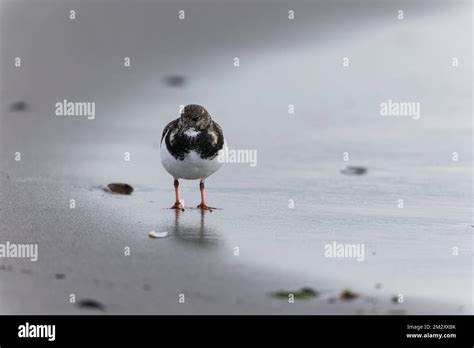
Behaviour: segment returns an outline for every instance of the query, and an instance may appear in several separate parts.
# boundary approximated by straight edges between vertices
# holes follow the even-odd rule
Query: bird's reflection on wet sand
[[[220,238],[220,233],[214,228],[206,225],[206,214],[213,214],[208,211],[199,209],[198,212],[200,216],[199,222],[191,223],[183,221],[184,214],[195,214],[197,209],[189,209],[189,208],[184,211],[180,210],[175,210],[174,225],[170,226],[168,229],[177,240],[181,241],[194,243],[202,245],[212,245],[217,243]]]

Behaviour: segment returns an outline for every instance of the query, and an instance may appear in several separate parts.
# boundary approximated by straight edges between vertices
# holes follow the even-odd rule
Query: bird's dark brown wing
[[[219,150],[223,147],[224,141],[224,135],[222,129],[218,123],[214,121],[213,120],[213,125],[218,137],[217,146]]]
[[[163,140],[165,136],[170,130],[176,126],[179,120],[180,119],[176,119],[167,124],[163,131],[162,136],[160,143],[162,143]]]
[[[220,126],[213,120],[211,126],[207,130],[200,133],[197,137],[195,143],[195,147],[200,155],[201,158],[206,159],[212,159],[216,157],[218,153],[218,151],[222,149],[224,144],[224,137],[223,132]]]

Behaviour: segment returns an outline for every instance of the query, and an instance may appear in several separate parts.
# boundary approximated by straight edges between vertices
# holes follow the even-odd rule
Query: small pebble
[[[340,298],[343,300],[351,300],[355,299],[359,297],[359,294],[353,292],[347,289],[345,289],[341,291]]]
[[[28,106],[27,102],[23,101],[19,101],[12,103],[10,106],[10,111],[14,112],[21,111],[25,111],[28,107]]]
[[[171,87],[180,87],[184,85],[186,81],[185,77],[180,75],[170,75],[166,77],[165,78],[165,84]]]
[[[105,311],[105,306],[101,303],[93,299],[82,299],[84,300],[80,300],[77,304],[78,307],[84,309],[96,309],[101,311]]]
[[[55,276],[55,279],[63,279],[65,278],[65,274],[61,273],[57,273],[53,276]]]
[[[107,188],[104,188],[104,191],[119,194],[130,195],[133,191],[134,190],[132,186],[128,184],[124,183],[111,183],[107,185]]]
[[[348,175],[361,175],[366,174],[367,170],[367,168],[360,166],[348,166],[341,170],[341,173]]]

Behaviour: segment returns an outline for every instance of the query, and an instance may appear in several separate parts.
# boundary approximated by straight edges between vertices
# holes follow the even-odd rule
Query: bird
[[[163,131],[160,144],[160,152],[161,162],[166,171],[174,178],[175,202],[171,208],[180,210],[184,208],[181,203],[179,193],[179,180],[200,180],[199,185],[201,196],[201,203],[196,207],[202,210],[210,210],[217,209],[206,205],[204,192],[205,190],[205,181],[208,177],[216,172],[223,164],[222,157],[223,152],[226,145],[222,129],[219,124],[212,119],[210,114],[203,106],[195,104],[190,104],[183,107],[180,117],[167,124]]]

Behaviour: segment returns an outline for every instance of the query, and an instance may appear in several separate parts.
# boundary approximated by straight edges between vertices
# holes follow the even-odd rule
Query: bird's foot
[[[184,209],[181,203],[179,202],[175,202],[173,206],[169,208],[171,209],[180,210],[184,211]]]
[[[215,210],[220,208],[210,207],[205,204],[202,203],[198,205],[197,208],[203,210],[207,210],[211,212],[214,210]]]

